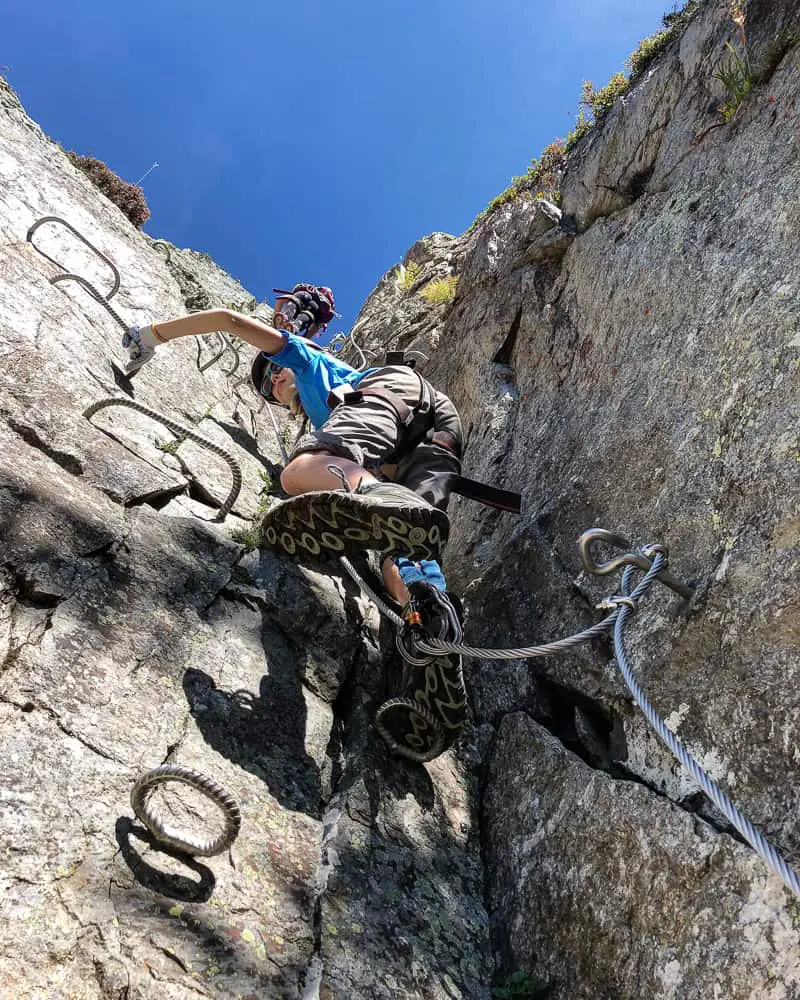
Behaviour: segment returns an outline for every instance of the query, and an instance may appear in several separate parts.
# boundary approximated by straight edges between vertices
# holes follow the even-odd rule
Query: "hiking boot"
[[[129,327],[122,339],[122,346],[129,351],[129,360],[124,366],[124,373],[129,376],[136,372],[154,356],[156,340],[149,327]]]
[[[374,550],[384,554],[404,555],[414,560],[438,559],[450,532],[447,515],[407,488],[394,483],[370,483],[353,491],[338,490],[309,492],[291,498],[272,509],[263,520],[261,528],[262,541],[269,546],[281,549],[291,556],[345,555],[366,550]]]
[[[392,698],[381,705],[376,713],[375,724],[380,735],[393,753],[417,763],[424,763],[435,759],[447,749],[445,732],[441,725],[421,702],[410,698]]]

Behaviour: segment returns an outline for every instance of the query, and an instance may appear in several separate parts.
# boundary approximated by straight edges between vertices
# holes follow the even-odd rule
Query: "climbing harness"
[[[131,806],[138,819],[150,830],[154,837],[169,848],[194,856],[210,857],[224,852],[235,840],[241,827],[241,813],[236,800],[220,785],[212,779],[190,768],[177,765],[164,765],[143,774],[134,784],[130,798]],[[155,789],[168,782],[178,782],[189,786],[200,792],[222,811],[224,822],[223,832],[213,838],[200,838],[168,825],[149,800]]]
[[[110,406],[121,406],[133,409],[163,424],[178,437],[187,439],[209,450],[224,460],[231,470],[233,481],[228,496],[219,508],[216,519],[223,520],[231,510],[242,488],[242,477],[240,468],[235,458],[221,446],[138,401],[125,396],[105,398],[95,402],[84,411],[84,418],[89,419],[100,410]]]

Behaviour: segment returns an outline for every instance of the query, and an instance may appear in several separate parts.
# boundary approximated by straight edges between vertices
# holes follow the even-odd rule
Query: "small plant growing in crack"
[[[421,265],[415,262],[410,262],[407,266],[400,263],[396,277],[396,284],[399,289],[404,292],[410,291],[413,287],[420,275],[422,270]]]
[[[433,280],[421,290],[418,294],[431,304],[450,304],[454,299],[456,294],[458,282],[458,276],[451,274],[439,279]]]
[[[260,516],[268,511],[270,504],[270,499],[280,487],[280,481],[275,479],[268,470],[264,470],[259,473],[263,485],[260,491],[257,512]]]
[[[253,525],[248,527],[238,528],[233,531],[231,535],[232,540],[241,544],[250,549],[255,549],[259,547],[260,539],[260,535],[257,529]]]
[[[731,9],[731,16],[738,29],[739,41],[737,48],[729,41],[725,45],[728,53],[721,62],[713,77],[721,82],[728,94],[728,99],[719,109],[725,122],[730,122],[753,87],[755,78],[748,51],[745,27],[745,0],[734,0]]]
[[[155,447],[159,450],[167,454],[176,455],[180,446],[185,442],[186,438],[184,436],[171,441],[164,441],[157,438],[155,441]]]

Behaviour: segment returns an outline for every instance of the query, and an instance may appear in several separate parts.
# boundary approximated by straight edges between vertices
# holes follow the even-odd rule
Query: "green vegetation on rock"
[[[72,164],[84,173],[107,198],[120,208],[133,225],[139,228],[148,220],[151,214],[141,187],[123,180],[102,161],[93,157],[80,155],[73,151],[65,150],[66,155]]]
[[[470,230],[503,204],[518,199],[524,192],[531,192],[533,196],[547,198],[556,204],[560,203],[559,187],[568,154],[591,129],[606,116],[618,99],[628,92],[631,85],[669,44],[683,32],[699,8],[700,0],[689,0],[682,9],[665,15],[663,21],[664,29],[644,39],[627,61],[629,76],[622,72],[615,73],[605,86],[596,89],[591,81],[584,81],[575,124],[564,140],[559,138],[548,145],[538,159],[533,159],[525,174],[513,178],[510,185],[490,202],[486,209],[475,218]]]

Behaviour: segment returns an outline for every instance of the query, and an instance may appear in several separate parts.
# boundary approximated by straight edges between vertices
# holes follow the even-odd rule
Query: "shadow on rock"
[[[204,902],[211,898],[216,882],[213,872],[190,856],[183,853],[171,850],[157,840],[146,828],[133,824],[129,817],[122,816],[115,823],[115,835],[122,857],[136,879],[142,886],[165,896],[187,902]],[[181,862],[199,877],[199,882],[184,876],[162,871],[146,863],[130,841],[131,835],[135,836],[149,847]]]
[[[280,670],[280,657],[273,657],[269,663],[276,673],[262,677],[258,696],[247,690],[228,692],[218,689],[214,680],[201,670],[190,668],[184,674],[183,684],[190,710],[206,742],[228,759],[264,780],[271,793],[285,808],[303,812],[314,818],[322,818],[322,791],[318,763],[307,754],[305,745],[306,709],[295,664],[287,664],[287,671]]]

